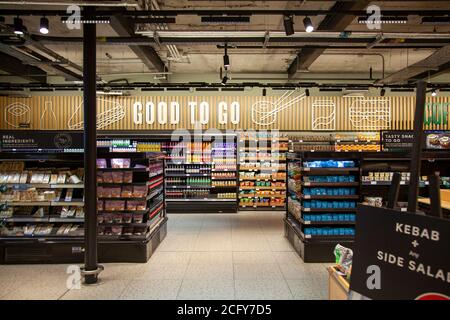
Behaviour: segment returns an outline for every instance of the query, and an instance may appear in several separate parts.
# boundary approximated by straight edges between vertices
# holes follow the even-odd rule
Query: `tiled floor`
[[[203,214],[169,215],[168,235],[147,264],[105,264],[105,270],[101,275],[101,284],[93,286],[81,286],[81,289],[67,290],[67,265],[54,265],[0,266],[0,299],[327,299],[327,279],[326,264],[304,264],[283,235],[282,212],[254,212],[249,211],[236,214]]]

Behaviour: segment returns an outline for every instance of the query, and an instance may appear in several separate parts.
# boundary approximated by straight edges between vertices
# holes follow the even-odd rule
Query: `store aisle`
[[[241,212],[237,214],[205,214],[169,215],[168,235],[147,264],[105,264],[105,271],[101,274],[102,284],[68,291],[66,287],[67,274],[65,272],[68,265],[0,266],[0,299],[7,299],[327,299],[327,279],[326,264],[304,264],[283,236],[282,212]]]

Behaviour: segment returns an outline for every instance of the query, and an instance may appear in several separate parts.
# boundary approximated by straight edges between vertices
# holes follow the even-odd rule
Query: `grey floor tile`
[[[95,285],[86,286],[82,284],[81,289],[73,289],[67,292],[61,299],[66,300],[117,300],[122,294],[130,281],[122,280],[108,280]]]
[[[184,279],[195,279],[202,280],[200,279],[223,280],[233,280],[233,265],[230,263],[220,264],[216,263],[206,264],[205,263],[199,264],[194,264],[192,262],[188,267]]]
[[[277,262],[276,257],[273,252],[269,251],[253,251],[255,252],[247,251],[233,251],[233,263],[270,263],[275,263]]]
[[[288,280],[287,282],[290,289],[294,298],[294,299],[305,300],[322,300],[326,299],[327,293],[327,289],[322,288],[317,286],[313,278],[309,279],[293,280]]]
[[[235,279],[235,289],[236,299],[240,299],[261,300],[270,299],[277,300],[292,299],[293,297],[289,288],[285,281],[275,280],[247,280]]]
[[[126,300],[175,300],[176,298],[182,282],[182,280],[132,280],[125,289],[121,295],[119,299]]]
[[[274,263],[270,264],[256,263],[234,263],[234,278],[239,279],[270,280],[276,280],[283,281],[283,276],[278,265],[279,264]]]
[[[191,255],[190,263],[193,264],[204,264],[208,265],[219,264],[232,264],[233,262],[233,255],[231,251],[209,251],[205,252],[192,252]]]
[[[149,267],[150,265],[159,264],[188,264],[190,260],[191,256],[191,252],[185,252],[167,251],[163,251],[157,250],[150,258],[145,268]]]
[[[159,280],[174,280],[183,279],[185,275],[187,268],[188,264],[174,264],[172,263],[168,264],[149,264],[146,268],[144,273],[140,276],[135,279],[144,279],[150,280],[148,279]]]
[[[177,299],[184,300],[182,299],[191,300],[210,300],[215,299],[222,300],[230,300],[235,298],[234,289],[234,281],[231,279],[228,280],[224,279],[206,279],[208,280],[200,279],[184,279],[180,289],[178,295]]]
[[[145,271],[145,264],[127,263],[109,263],[107,264],[101,264],[104,266],[104,270],[100,273],[99,277],[104,281],[113,280],[131,280],[140,277]]]
[[[303,265],[304,263],[300,256],[294,251],[276,251],[274,252],[273,253],[274,258],[278,264],[298,264]]]
[[[287,263],[285,264],[279,264],[282,273],[284,278],[289,280],[292,279],[306,279],[314,277],[315,275],[314,271],[310,270],[303,264],[296,263],[296,264],[291,263]]]

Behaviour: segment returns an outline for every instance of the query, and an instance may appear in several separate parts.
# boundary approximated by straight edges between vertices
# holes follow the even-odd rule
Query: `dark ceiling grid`
[[[294,77],[298,71],[307,70],[312,64],[325,50],[321,48],[302,48],[297,54],[293,61],[288,68],[288,73],[290,77]],[[355,18],[353,15],[337,14],[328,14],[322,21],[317,28],[318,31],[344,31],[347,26],[350,25]],[[349,10],[362,10],[372,1],[368,0],[362,0],[360,1],[338,1],[330,8],[330,12],[333,12]]]

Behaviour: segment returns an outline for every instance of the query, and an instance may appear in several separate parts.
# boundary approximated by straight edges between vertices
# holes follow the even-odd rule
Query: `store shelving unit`
[[[210,212],[214,213],[227,212],[237,212],[236,191],[237,191],[236,150],[235,138],[232,142],[220,140],[208,142],[171,143],[162,147],[166,150],[167,158],[166,174],[167,178],[166,185],[166,193],[169,212],[193,213],[202,212]],[[189,209],[186,211],[186,203],[189,203]]]
[[[44,150],[39,153],[9,153],[3,152],[0,161],[0,174],[16,172],[23,174],[22,183],[0,183],[0,263],[81,263],[84,259],[84,208],[83,159],[83,153],[46,152]],[[130,158],[132,167],[139,162],[144,168],[106,168],[97,170],[99,174],[104,172],[115,173],[132,172],[132,180],[127,182],[105,181],[100,182],[98,188],[132,188],[137,186],[144,190],[143,196],[100,196],[101,201],[143,201],[146,205],[144,210],[108,210],[98,210],[99,221],[98,256],[100,262],[146,262],[165,236],[167,218],[165,212],[164,189],[164,159],[161,154],[113,153],[107,149],[99,148],[97,157],[109,160],[115,158]],[[59,174],[66,171],[66,183],[30,183],[31,176],[41,172]],[[51,192],[56,191],[56,197],[42,201],[40,193],[44,191]],[[26,195],[28,200],[19,200],[7,199],[13,192],[15,197]],[[67,182],[71,174],[75,174],[79,179],[78,183]],[[11,161],[21,165],[15,170],[6,168]],[[155,164],[159,164],[160,170],[153,170]]]
[[[239,152],[239,210],[284,210],[285,206],[286,192],[286,153],[288,150],[288,138],[284,135],[277,132],[257,132],[253,133],[240,133],[238,146]]]
[[[358,165],[358,161],[349,154],[342,157],[337,153],[326,153],[303,152],[301,153],[288,153],[288,201],[285,222],[285,234],[305,262],[333,262],[333,249],[337,243],[351,246],[354,235],[354,228],[356,217],[356,204],[360,198],[358,193],[359,187],[359,166],[339,168],[335,167],[317,168],[307,166],[308,162],[315,161],[326,161],[330,159],[337,161],[350,161]]]

